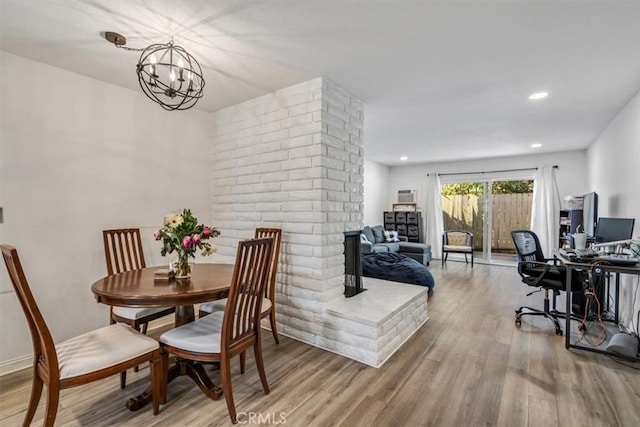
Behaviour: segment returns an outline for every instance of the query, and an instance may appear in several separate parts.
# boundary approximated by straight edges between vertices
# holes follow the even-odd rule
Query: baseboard
[[[30,353],[19,357],[4,361],[0,363],[0,377],[22,370],[26,369],[31,367],[33,362],[33,355]]]

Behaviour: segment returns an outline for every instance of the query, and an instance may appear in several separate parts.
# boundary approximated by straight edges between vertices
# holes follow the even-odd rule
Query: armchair
[[[460,253],[464,254],[466,263],[468,263],[467,255],[470,255],[471,259],[471,267],[473,268],[474,263],[473,242],[473,234],[465,231],[457,231],[452,230],[443,232],[442,239],[442,266],[447,260],[449,253]]]

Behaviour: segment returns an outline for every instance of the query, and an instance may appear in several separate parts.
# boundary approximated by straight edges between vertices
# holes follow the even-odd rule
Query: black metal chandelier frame
[[[173,40],[163,44],[153,44],[144,49],[138,49],[125,46],[127,39],[117,33],[105,32],[105,38],[118,47],[131,51],[142,51],[136,68],[140,87],[147,96],[166,110],[184,110],[193,107],[202,96],[205,83],[201,67],[197,60],[182,47],[174,44]]]

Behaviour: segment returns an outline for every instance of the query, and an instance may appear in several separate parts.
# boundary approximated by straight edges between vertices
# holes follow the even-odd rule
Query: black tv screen
[[[583,221],[584,233],[586,233],[588,237],[595,237],[595,230],[598,217],[598,197],[596,192],[592,192],[584,195],[583,198]]]

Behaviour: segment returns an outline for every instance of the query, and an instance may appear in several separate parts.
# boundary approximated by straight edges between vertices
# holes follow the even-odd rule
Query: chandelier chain
[[[133,51],[140,52],[145,50],[145,48],[134,48],[123,45],[117,45],[115,46],[119,48],[128,51]]]

